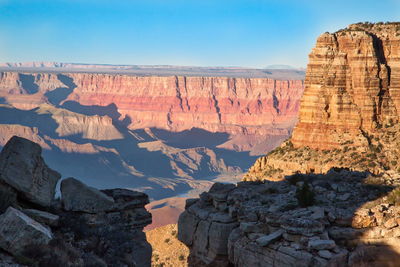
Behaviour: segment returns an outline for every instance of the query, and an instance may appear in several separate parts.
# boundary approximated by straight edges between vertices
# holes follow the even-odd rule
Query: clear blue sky
[[[48,1],[24,0],[0,0],[0,62],[46,61],[119,64],[143,64],[262,67],[273,64],[285,64],[301,67],[306,65],[308,55],[318,35],[326,31],[335,31],[351,23],[362,21],[400,21],[400,0],[336,0],[332,1],[318,0],[245,0],[144,0],[140,1],[130,0],[52,0]]]

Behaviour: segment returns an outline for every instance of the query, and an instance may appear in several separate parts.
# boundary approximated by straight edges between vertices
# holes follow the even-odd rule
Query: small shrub
[[[292,185],[296,185],[299,182],[304,180],[304,178],[302,174],[298,173],[295,174],[288,177],[287,178],[288,182]]]
[[[389,203],[392,204],[397,205],[395,206],[400,206],[400,188],[398,188],[394,190],[388,194],[387,198]]]
[[[165,243],[169,243],[170,242],[170,238],[168,238],[164,240]]]
[[[177,235],[177,231],[176,230],[172,230],[171,235],[176,237]]]
[[[181,261],[183,261],[185,258],[186,257],[182,254],[177,258]]]
[[[298,204],[302,207],[306,207],[311,206],[313,205],[315,200],[314,197],[315,194],[314,193],[310,188],[307,182],[304,182],[302,186],[296,190],[296,197],[298,201]]]

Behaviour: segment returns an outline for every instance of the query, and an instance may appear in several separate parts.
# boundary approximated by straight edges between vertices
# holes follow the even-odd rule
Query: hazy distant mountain
[[[97,73],[113,73],[143,76],[194,76],[217,77],[259,78],[267,78],[283,80],[299,80],[304,79],[305,74],[304,70],[297,69],[290,66],[282,65],[272,65],[281,67],[269,67],[264,69],[237,67],[209,67],[187,66],[155,65],[122,65],[100,64],[67,63],[53,62],[22,62],[20,63],[0,63],[0,71],[14,71],[37,72],[38,70],[46,72],[74,72]]]

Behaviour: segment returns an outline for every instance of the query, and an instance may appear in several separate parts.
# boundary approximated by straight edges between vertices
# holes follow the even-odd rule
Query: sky
[[[282,64],[305,68],[309,54],[318,35],[326,31],[333,32],[355,22],[400,21],[400,0],[336,0],[332,1],[318,0],[178,0],[49,0],[0,0],[0,62],[52,61],[74,63],[154,65],[219,66],[236,66],[262,68],[269,65]]]

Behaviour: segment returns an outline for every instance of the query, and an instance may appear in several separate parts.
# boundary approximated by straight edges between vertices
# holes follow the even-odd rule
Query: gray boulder
[[[113,209],[115,203],[113,198],[108,196],[104,193],[92,187],[90,187],[81,182],[76,179],[71,177],[66,179],[61,182],[61,190],[62,202],[65,210],[70,211],[77,211],[91,213],[96,213]]]
[[[54,197],[56,185],[61,176],[59,173],[49,168],[45,163],[41,156],[42,148],[37,144],[24,138],[13,136],[4,147],[0,154],[0,181],[5,183],[16,189],[21,196],[34,203],[44,206],[49,206]]]
[[[53,237],[52,233],[50,229],[42,225],[29,217],[22,212],[15,209],[10,206],[5,213],[0,216],[0,247],[6,251],[14,255],[20,255],[23,251],[26,246],[39,245],[47,244]]]
[[[22,211],[30,217],[41,223],[43,223],[50,226],[57,226],[59,221],[59,216],[54,214],[39,210],[33,209],[25,209]]]

